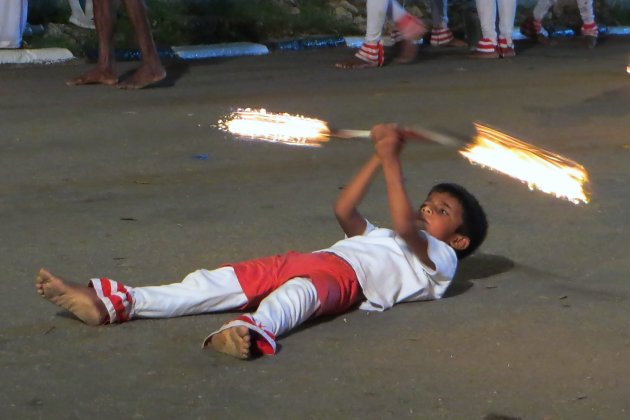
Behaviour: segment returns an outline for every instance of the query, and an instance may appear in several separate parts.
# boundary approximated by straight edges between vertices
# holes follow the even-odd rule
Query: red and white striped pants
[[[285,254],[248,261],[212,270],[198,270],[188,275],[182,282],[162,286],[130,287],[106,278],[92,279],[90,283],[107,309],[109,316],[107,323],[124,322],[134,318],[165,318],[238,309],[243,310],[256,310],[251,315],[255,322],[276,337],[282,335],[314,316],[336,314],[347,311],[363,298],[355,273],[347,263],[335,255],[324,252],[302,254],[294,252]]]

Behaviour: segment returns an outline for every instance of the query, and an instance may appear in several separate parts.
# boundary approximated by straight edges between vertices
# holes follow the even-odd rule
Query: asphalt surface
[[[422,49],[419,62],[365,71],[338,71],[332,64],[351,55],[348,49],[327,49],[185,63],[169,63],[170,78],[163,86],[139,91],[125,91],[103,86],[67,87],[63,82],[89,68],[85,62],[46,66],[0,66],[0,294],[3,298],[0,332],[1,419],[341,418],[425,418],[622,419],[630,417],[629,240],[630,75],[625,70],[630,57],[629,38],[608,38],[592,51],[569,39],[552,48],[519,43],[515,59],[472,61],[465,51]],[[461,182],[478,196],[489,214],[490,235],[478,254],[463,262],[449,296],[441,301],[400,305],[384,313],[355,312],[311,324],[280,340],[282,350],[275,356],[244,362],[200,348],[202,339],[234,314],[205,315],[166,320],[143,320],[92,329],[38,296],[33,286],[36,271],[42,265],[67,279],[83,282],[102,275],[136,286],[178,281],[194,269],[290,250],[307,251],[324,248],[341,237],[330,207],[340,189],[372,151],[368,141],[338,139],[317,150],[235,140],[213,127],[233,107],[258,107],[322,118],[341,128],[366,129],[379,121],[419,125],[469,138],[473,133],[472,121],[483,121],[524,140],[562,154],[586,166],[591,176],[592,202],[579,206],[529,189],[515,180],[468,163],[453,149],[432,145],[408,144],[403,160],[409,188],[418,204],[436,181]],[[389,219],[382,181],[375,183],[362,209],[370,219],[386,227]],[[122,63],[121,74],[138,64]]]

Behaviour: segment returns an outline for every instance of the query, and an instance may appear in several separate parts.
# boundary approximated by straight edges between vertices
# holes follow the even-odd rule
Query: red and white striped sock
[[[434,27],[432,31],[431,36],[430,42],[432,46],[438,46],[445,45],[451,42],[454,38],[454,37],[451,31],[448,27]]]
[[[542,32],[542,25],[541,21],[534,19],[533,22],[534,29],[536,34],[541,34]]]
[[[489,38],[484,38],[480,39],[477,45],[476,50],[482,53],[492,53],[496,52],[497,46],[496,42]]]
[[[133,296],[124,285],[108,278],[101,278],[99,279],[91,279],[89,284],[95,291],[98,297],[104,304],[108,312],[109,318],[104,324],[128,321],[132,315],[133,305]]]
[[[364,42],[360,49],[354,56],[358,58],[369,63],[373,63],[377,66],[382,66],[384,62],[384,51],[382,43],[380,41],[377,43],[370,43]]]
[[[598,28],[597,24],[593,21],[592,23],[584,23],[581,28],[581,34],[584,36],[598,37]]]
[[[506,38],[502,37],[499,37],[498,44],[499,49],[513,48],[513,44],[512,40],[509,40],[509,42]]]

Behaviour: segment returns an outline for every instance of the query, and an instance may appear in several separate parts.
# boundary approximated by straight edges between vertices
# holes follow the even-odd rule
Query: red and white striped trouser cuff
[[[112,323],[123,322],[127,321],[131,318],[133,309],[133,297],[129,290],[123,284],[107,278],[90,279],[89,287],[94,289],[99,299],[104,303],[109,315],[109,319],[105,321],[105,324]]]
[[[491,39],[487,38],[483,38],[478,42],[476,50],[483,53],[491,53],[496,51],[496,46],[497,48],[496,42]]]
[[[382,43],[380,42],[373,44],[364,42],[360,49],[355,55],[358,58],[364,61],[376,64],[378,66],[382,66],[384,61],[384,51]]]
[[[227,329],[242,326],[247,327],[250,331],[251,337],[251,341],[258,351],[264,355],[275,355],[277,347],[274,334],[267,330],[260,324],[256,324],[252,317],[248,315],[242,315],[225,324],[218,330],[207,336],[202,345],[203,349],[209,344],[212,337],[217,334]]]
[[[430,42],[432,46],[438,46],[447,44],[451,42],[454,38],[454,37],[450,29],[445,27],[436,27],[432,30]]]
[[[505,49],[506,48],[513,48],[513,44],[512,40],[509,40],[509,42],[506,38],[500,37],[499,36],[498,44],[499,48]]]
[[[584,36],[594,36],[594,37],[598,36],[598,28],[597,23],[594,22],[590,23],[584,23],[581,28],[581,34]]]

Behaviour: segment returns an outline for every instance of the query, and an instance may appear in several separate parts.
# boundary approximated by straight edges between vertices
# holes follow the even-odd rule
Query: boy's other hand
[[[402,150],[404,142],[396,124],[378,124],[373,127],[371,131],[371,136],[375,149],[377,155],[382,159],[398,156]]]

